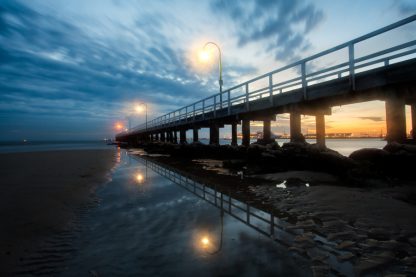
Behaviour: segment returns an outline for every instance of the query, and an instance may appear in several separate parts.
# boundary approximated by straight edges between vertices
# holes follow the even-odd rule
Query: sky
[[[345,42],[416,13],[416,1],[379,0],[353,1],[259,0],[245,1],[229,0],[192,1],[178,0],[167,1],[77,0],[43,0],[17,1],[1,0],[0,5],[0,140],[55,140],[100,139],[112,137],[117,133],[114,127],[118,121],[127,127],[128,117],[133,126],[145,122],[144,114],[136,112],[135,107],[139,102],[147,103],[149,120],[218,92],[218,70],[215,64],[201,65],[197,60],[197,51],[208,41],[213,41],[220,45],[222,52],[224,89],[259,75]],[[327,132],[378,132],[385,127],[384,103],[375,101],[353,106],[334,107],[332,115],[327,117]],[[390,36],[378,39],[357,48],[357,57],[389,44],[394,45],[409,38],[414,32],[416,23],[412,28],[402,28]],[[289,131],[287,115],[280,115],[273,125],[273,132],[280,133]],[[303,132],[314,132],[314,118],[304,117],[302,123]],[[261,124],[253,123],[254,129]],[[330,60],[321,64],[331,64]]]

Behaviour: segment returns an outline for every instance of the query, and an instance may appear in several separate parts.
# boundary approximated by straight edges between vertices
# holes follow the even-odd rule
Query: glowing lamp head
[[[124,126],[120,123],[117,123],[116,122],[115,127],[117,130],[121,130],[123,127]]]
[[[140,113],[143,112],[144,109],[143,105],[137,105],[135,108],[136,112]]]
[[[210,59],[210,55],[208,51],[204,50],[203,50],[199,52],[199,57],[200,61],[205,63],[209,61]]]
[[[210,242],[208,237],[204,237],[201,239],[201,243],[203,247],[207,247],[208,246]]]

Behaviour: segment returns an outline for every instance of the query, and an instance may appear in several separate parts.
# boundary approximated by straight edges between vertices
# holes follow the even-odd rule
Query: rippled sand
[[[21,266],[25,263],[28,256],[33,258],[29,264],[41,263],[45,256],[59,260],[57,253],[50,253],[44,248],[45,244],[59,244],[63,252],[71,250],[66,241],[67,237],[66,230],[76,221],[76,212],[82,210],[91,200],[91,193],[97,184],[105,182],[108,178],[107,174],[114,165],[116,158],[114,150],[72,150],[70,151],[59,151],[1,154],[0,159],[0,218],[1,222],[0,235],[0,275],[4,276],[8,273],[23,270]],[[30,274],[30,265],[25,269]],[[41,245],[43,253],[38,253]]]

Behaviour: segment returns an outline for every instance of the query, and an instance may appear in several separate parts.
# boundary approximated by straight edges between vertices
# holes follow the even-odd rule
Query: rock
[[[367,237],[380,241],[385,241],[390,239],[390,234],[387,230],[380,228],[373,228],[371,229],[370,229],[367,235],[369,236]]]
[[[354,232],[350,231],[344,231],[346,232],[341,232],[329,234],[328,236],[328,240],[342,240],[346,239],[348,240],[352,240],[354,239],[356,234]]]
[[[413,154],[416,155],[416,145],[406,144],[403,145],[403,150],[409,153],[409,154]]]
[[[276,150],[280,149],[280,145],[275,141],[274,142],[267,144],[266,147],[267,150]]]
[[[308,152],[309,151],[313,153],[315,153],[326,152],[330,150],[325,146],[323,146],[319,144],[314,143],[316,144],[311,144],[307,145]]]
[[[324,276],[328,276],[330,272],[330,270],[329,266],[323,265],[319,265],[321,266],[313,266],[311,267],[312,271],[314,277]]]
[[[402,149],[402,145],[396,142],[393,142],[389,143],[382,149],[390,153],[394,153],[400,151]]]
[[[414,246],[415,248],[416,246],[416,235],[415,237],[409,238],[409,240],[410,244]]]
[[[247,164],[245,160],[236,159],[234,160],[227,160],[223,161],[223,166],[224,168],[233,169],[240,169]]]
[[[347,248],[348,248],[355,245],[357,243],[353,241],[344,241],[340,243],[335,247],[338,249],[342,249],[340,250]]]
[[[385,256],[381,255],[383,256],[378,256],[364,257],[358,262],[356,266],[356,270],[359,276],[360,276],[375,270],[388,264],[392,261],[394,260],[394,256]]]
[[[293,247],[289,247],[288,250],[291,251],[295,252],[301,255],[303,255],[307,252],[303,249],[298,247],[292,246]]]
[[[363,149],[357,150],[350,154],[350,158],[356,161],[367,161],[374,162],[380,159],[382,159],[386,158],[389,154],[387,151],[379,149],[371,148],[365,148]]]
[[[337,257],[338,260],[342,262],[349,260],[356,257],[355,256],[355,255],[351,253],[348,253],[338,256]]]

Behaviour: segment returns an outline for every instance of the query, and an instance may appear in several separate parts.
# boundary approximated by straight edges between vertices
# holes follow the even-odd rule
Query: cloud
[[[411,15],[416,13],[416,3],[414,2],[405,2],[401,1],[403,2],[396,2],[398,11],[402,15]]]
[[[234,23],[239,46],[243,46],[255,42],[266,42],[265,51],[273,53],[276,60],[290,61],[298,58],[296,53],[306,50],[311,46],[305,36],[319,25],[324,17],[323,12],[315,8],[314,4],[308,4],[301,0],[255,0],[250,2],[244,1],[237,1],[215,0],[211,6],[214,12],[221,14]]]
[[[369,116],[371,117],[355,117],[358,118],[362,120],[368,120],[376,122],[381,122],[385,120],[381,117],[373,117]]]
[[[156,109],[150,110],[150,117],[191,103],[216,92],[217,88],[214,75],[205,83],[182,61],[186,60],[185,50],[177,47],[162,30],[173,22],[151,14],[138,15],[131,25],[125,21],[110,22],[110,27],[101,22],[72,16],[64,17],[40,9],[35,10],[23,2],[13,1],[1,1],[0,6],[0,116],[8,119],[0,125],[1,140],[6,138],[11,123],[25,116],[36,118],[43,116],[60,122],[63,129],[65,119],[76,118],[85,123],[85,118],[112,121],[126,116],[126,106],[136,100],[148,102]],[[237,65],[229,72],[234,74],[252,71],[253,67],[241,67]],[[32,125],[41,125],[45,120],[39,119],[37,123],[31,120]],[[233,76],[226,75],[230,80]]]

